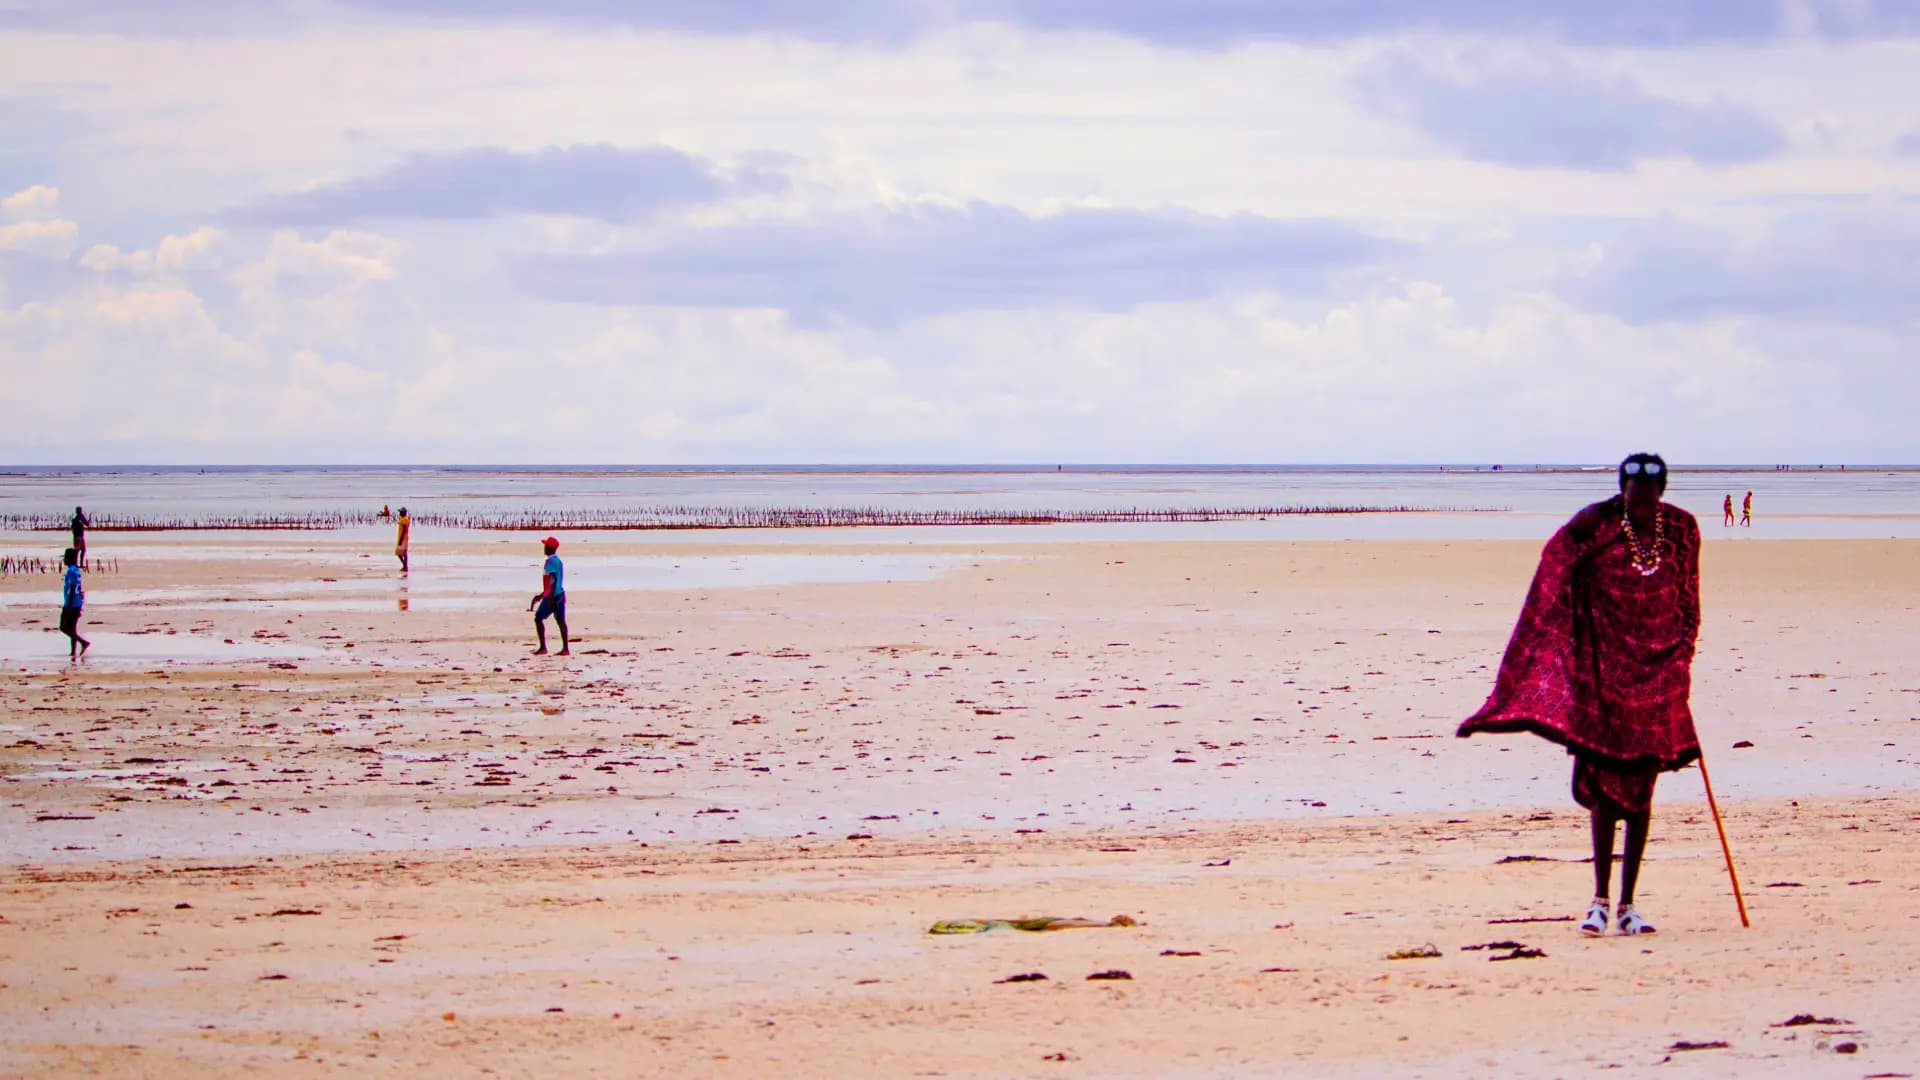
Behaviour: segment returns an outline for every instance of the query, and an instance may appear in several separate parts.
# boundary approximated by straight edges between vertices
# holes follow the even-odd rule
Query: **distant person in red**
[[[557,655],[570,655],[570,644],[566,616],[566,596],[564,586],[564,565],[557,555],[558,539],[550,536],[542,541],[546,558],[543,564],[542,591],[534,597],[531,605],[534,611],[538,646],[533,655],[544,655],[548,653],[545,625],[545,620],[550,616],[554,618],[560,633],[562,647]]]
[[[1699,625],[1699,528],[1691,514],[1663,501],[1668,471],[1658,455],[1634,454],[1619,466],[1620,495],[1582,509],[1548,541],[1487,704],[1460,726],[1458,734],[1529,731],[1565,746],[1575,759],[1572,788],[1575,800],[1591,812],[1595,896],[1579,930],[1592,937],[1608,932],[1615,823],[1626,823],[1617,931],[1630,936],[1655,930],[1632,904],[1650,825],[1652,796],[1658,772],[1679,769],[1700,756],[1690,706],[1690,675]]]
[[[1735,516],[1733,498],[1729,492],[1725,497],[1723,504],[1723,527],[1730,527],[1735,525]]]
[[[1752,523],[1753,492],[1749,490],[1743,500],[1740,525],[1744,527],[1750,527]]]

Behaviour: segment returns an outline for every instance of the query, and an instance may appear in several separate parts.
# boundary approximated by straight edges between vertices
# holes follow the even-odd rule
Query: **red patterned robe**
[[[1487,703],[1461,725],[1457,733],[1530,731],[1563,745],[1575,756],[1574,797],[1584,807],[1609,802],[1615,809],[1636,814],[1648,811],[1657,772],[1682,768],[1700,755],[1689,704],[1690,672],[1699,624],[1699,529],[1694,516],[1670,504],[1663,505],[1664,526],[1659,571],[1644,577],[1633,565],[1618,502],[1599,513],[1596,527],[1586,536],[1570,521],[1548,541]]]

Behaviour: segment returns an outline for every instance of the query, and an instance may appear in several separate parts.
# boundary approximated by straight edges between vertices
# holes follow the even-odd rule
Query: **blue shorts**
[[[537,621],[546,619],[551,616],[562,620],[566,619],[566,593],[556,595],[542,599],[535,611]]]

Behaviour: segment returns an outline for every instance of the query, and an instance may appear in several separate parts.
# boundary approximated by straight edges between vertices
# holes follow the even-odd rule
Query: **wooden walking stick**
[[[1725,857],[1728,871],[1743,928],[1750,928],[1750,922],[1721,816],[1717,806],[1703,753],[1697,760],[1701,771],[1707,799]]]

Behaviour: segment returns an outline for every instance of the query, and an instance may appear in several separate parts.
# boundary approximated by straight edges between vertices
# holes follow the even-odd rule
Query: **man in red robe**
[[[1596,890],[1581,932],[1599,937],[1610,923],[1609,890],[1616,822],[1627,824],[1617,926],[1622,934],[1651,933],[1654,928],[1632,905],[1648,833],[1654,782],[1659,772],[1681,768],[1700,756],[1689,704],[1690,672],[1699,626],[1699,528],[1692,514],[1662,501],[1669,473],[1659,455],[1634,454],[1619,466],[1620,495],[1582,509],[1548,541],[1488,702],[1460,726],[1458,733],[1530,731],[1565,746],[1574,757],[1573,795],[1591,814]]]

